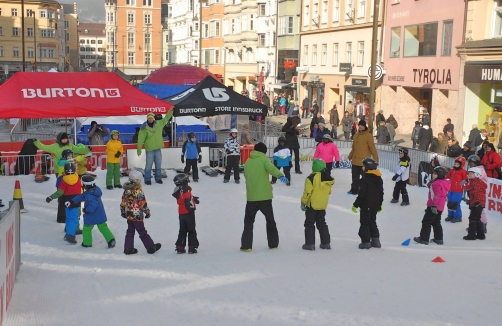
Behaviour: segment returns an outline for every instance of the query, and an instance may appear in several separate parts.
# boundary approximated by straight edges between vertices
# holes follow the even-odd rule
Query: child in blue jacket
[[[192,177],[194,182],[198,182],[198,170],[197,163],[201,163],[202,157],[200,154],[201,152],[201,148],[199,144],[196,140],[195,133],[191,132],[187,136],[188,139],[184,142],[182,149],[181,162],[185,164],[184,173],[188,175],[188,174],[192,168]]]
[[[286,146],[286,139],[283,135],[278,138],[278,146],[274,150],[273,158],[274,160],[274,164],[279,170],[283,167],[284,176],[290,181],[291,179],[290,171],[292,166],[292,157],[291,152]],[[271,184],[275,184],[278,179],[272,176]],[[291,186],[289,181],[286,186]]]
[[[107,218],[101,198],[102,192],[100,188],[95,184],[95,180],[92,176],[86,175],[82,177],[82,182],[86,190],[81,194],[72,198],[71,201],[68,201],[64,204],[68,207],[83,201],[84,203],[83,213],[84,221],[82,247],[92,247],[92,231],[95,225],[97,225],[98,229],[102,234],[108,244],[108,248],[112,248],[115,247],[116,241],[114,236],[107,226]]]

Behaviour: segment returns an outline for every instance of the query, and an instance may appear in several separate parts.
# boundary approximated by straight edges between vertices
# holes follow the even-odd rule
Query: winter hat
[[[97,122],[95,121],[91,121],[91,127],[94,127],[92,126],[97,125]]]
[[[379,110],[378,112],[379,114],[383,114],[383,110]]]
[[[317,124],[319,125],[317,126],[321,127],[325,127],[325,124],[321,122]]]
[[[260,142],[258,143],[254,146],[254,150],[257,151],[261,152],[265,154],[267,153],[267,147],[264,143]]]
[[[367,127],[366,121],[364,120],[360,120],[358,124],[359,125],[366,127]]]
[[[111,133],[111,135],[116,134],[120,135],[120,132],[117,130],[112,130]]]
[[[147,114],[147,119],[150,117],[155,118],[155,114],[154,114],[150,112],[150,113]]]
[[[95,181],[94,177],[93,177],[89,175],[85,175],[81,178],[83,185],[87,188],[94,187],[95,185]]]
[[[62,132],[61,135],[60,139],[62,140],[63,139],[68,139],[68,134],[66,132]]]
[[[317,158],[313,160],[312,167],[312,171],[315,172],[320,172],[326,168],[326,164],[325,161],[319,158]]]
[[[471,143],[468,141],[462,146],[469,148],[471,147]]]

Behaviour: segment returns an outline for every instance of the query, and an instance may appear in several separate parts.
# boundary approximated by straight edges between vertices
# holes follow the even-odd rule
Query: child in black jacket
[[[362,161],[364,173],[360,181],[358,196],[352,207],[352,212],[357,213],[357,208],[360,208],[360,224],[359,235],[361,239],[360,249],[370,249],[371,247],[380,248],[381,244],[379,238],[379,231],[376,222],[376,214],[382,210],[383,196],[383,182],[381,177],[381,173],[377,168],[379,164],[370,158],[367,158]]]

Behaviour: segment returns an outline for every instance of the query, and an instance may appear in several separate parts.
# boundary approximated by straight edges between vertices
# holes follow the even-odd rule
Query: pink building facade
[[[463,111],[458,108],[460,77],[460,60],[456,47],[462,44],[463,37],[465,0],[423,0],[419,1],[411,0],[387,0],[387,5],[384,19],[385,31],[383,56],[385,61],[383,65],[386,72],[383,76],[381,107],[386,117],[392,113],[399,123],[398,134],[410,134],[416,121],[420,120],[425,108],[431,114],[431,126],[435,136],[442,131],[448,117],[455,126],[462,126]]]

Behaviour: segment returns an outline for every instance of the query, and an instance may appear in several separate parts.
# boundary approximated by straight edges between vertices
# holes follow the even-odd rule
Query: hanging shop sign
[[[350,63],[340,63],[339,68],[339,72],[342,72],[350,74],[352,73],[352,64]]]
[[[464,84],[471,83],[482,83],[502,84],[502,64],[484,64],[476,65],[466,64],[464,71]]]
[[[352,81],[352,85],[356,85],[365,86],[367,85],[367,79],[365,79],[353,78]]]

